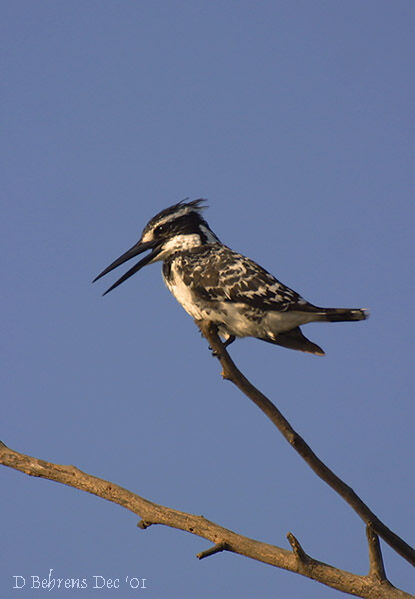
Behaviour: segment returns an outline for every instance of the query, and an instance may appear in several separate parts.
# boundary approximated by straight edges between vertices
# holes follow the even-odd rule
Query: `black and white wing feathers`
[[[297,306],[301,309],[308,304],[299,294],[287,287],[255,262],[223,245],[215,244],[202,246],[175,258],[176,269],[180,270],[184,284],[190,288],[193,294],[208,301],[230,302],[241,303],[260,310],[268,310],[285,311]]]

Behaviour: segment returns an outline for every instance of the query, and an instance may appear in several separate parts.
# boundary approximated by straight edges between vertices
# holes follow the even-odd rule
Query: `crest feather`
[[[185,199],[163,210],[154,216],[148,223],[144,229],[143,235],[158,225],[169,221],[175,218],[189,214],[193,212],[198,214],[207,207],[201,204],[207,201],[201,198],[187,202],[188,198]]]

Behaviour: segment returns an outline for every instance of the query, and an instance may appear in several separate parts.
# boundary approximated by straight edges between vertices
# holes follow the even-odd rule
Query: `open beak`
[[[150,253],[138,262],[110,287],[105,292],[103,295],[105,295],[129,278],[143,267],[154,259],[160,251],[162,249],[156,245],[154,241],[146,242],[139,242],[132,247],[113,262],[98,275],[93,281],[94,282],[122,264],[147,250],[153,250]]]

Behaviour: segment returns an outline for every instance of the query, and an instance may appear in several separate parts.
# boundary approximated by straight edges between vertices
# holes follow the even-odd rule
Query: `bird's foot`
[[[223,343],[224,348],[226,348],[231,344],[234,342],[236,337],[234,335],[230,335],[227,340]]]
[[[235,336],[231,335],[226,340],[222,342],[223,344],[223,348],[225,349],[235,340]],[[209,349],[212,353],[212,357],[217,357],[219,356],[219,352],[215,350],[210,346],[209,345]]]

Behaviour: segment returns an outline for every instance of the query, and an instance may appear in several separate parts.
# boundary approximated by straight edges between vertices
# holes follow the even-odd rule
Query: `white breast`
[[[199,307],[195,303],[190,289],[183,281],[173,260],[170,272],[170,277],[168,281],[163,275],[165,283],[169,290],[176,299],[183,307],[189,315],[198,320],[202,319],[203,315]]]

